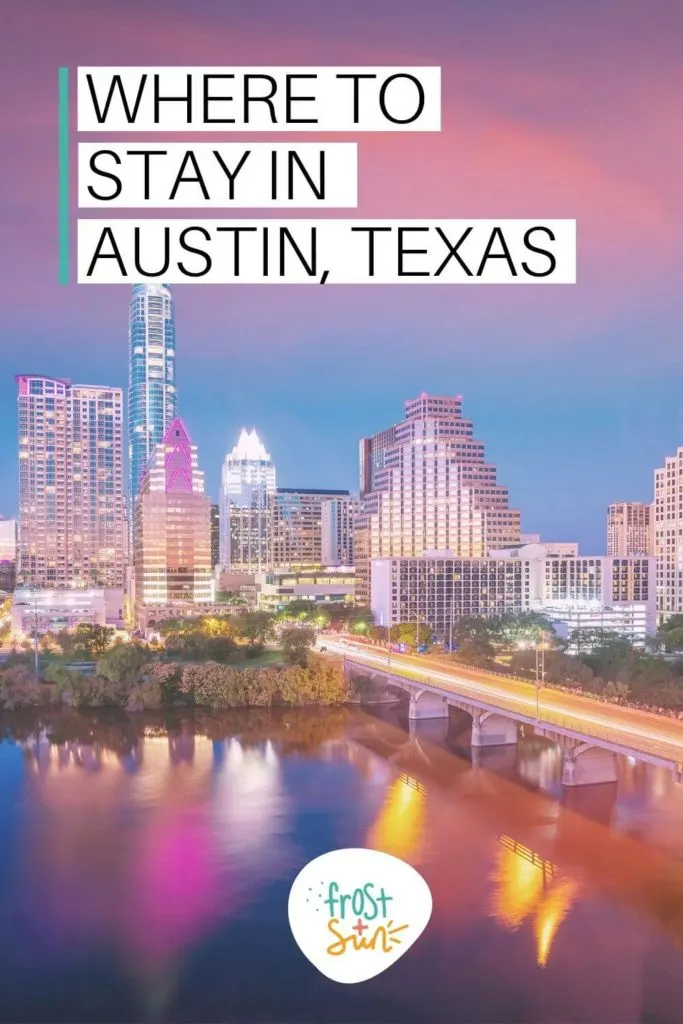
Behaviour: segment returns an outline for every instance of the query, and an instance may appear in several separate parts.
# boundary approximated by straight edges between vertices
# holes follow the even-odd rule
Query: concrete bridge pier
[[[585,743],[572,747],[566,746],[563,752],[562,775],[562,785],[569,787],[609,783],[616,783],[618,779],[617,757],[613,752]]]
[[[418,690],[410,693],[410,699],[408,713],[408,720],[439,719],[449,719],[449,707],[447,698],[427,690]]]
[[[513,745],[517,745],[518,735],[518,729],[516,721],[494,712],[475,711],[472,716],[472,725],[471,744],[472,748]]]

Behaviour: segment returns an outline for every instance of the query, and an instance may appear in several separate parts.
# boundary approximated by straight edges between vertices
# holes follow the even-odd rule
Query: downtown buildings
[[[122,391],[118,388],[72,384],[69,380],[38,375],[21,375],[16,378],[18,386],[19,459],[19,502],[18,583],[35,587],[124,587],[125,549]]]
[[[276,489],[276,470],[271,458],[254,429],[250,431],[243,428],[236,444],[226,456],[222,470],[219,509],[220,525],[219,562],[224,572],[235,574],[250,574],[264,572],[270,565],[270,553],[272,513],[270,498]]]
[[[683,447],[679,447],[675,455],[666,458],[664,466],[655,471],[654,482],[654,553],[657,559],[657,575],[658,605],[660,617],[664,619],[674,614],[683,614]]]
[[[651,554],[653,550],[652,517],[651,506],[640,502],[620,502],[609,505],[607,512],[607,554],[616,557],[628,557],[632,555],[644,555]]]
[[[354,541],[358,599],[363,605],[371,602],[371,561],[382,558],[417,557],[431,551],[448,551],[459,558],[481,558],[487,556],[489,549],[516,543],[520,538],[520,515],[509,507],[507,489],[497,483],[496,467],[485,461],[484,443],[475,438],[471,421],[462,416],[462,397],[440,397],[424,394],[405,403],[405,419],[401,422],[362,442],[360,446],[360,481],[362,514],[357,521]]]
[[[211,501],[204,491],[204,475],[198,465],[197,447],[193,444],[182,420],[176,418],[170,424],[163,439],[153,451],[142,479],[135,507],[134,538],[134,600],[139,623],[144,629],[153,618],[170,617],[179,606],[207,604],[214,599],[214,582],[211,561]]]
[[[133,287],[129,310],[128,419],[128,442],[131,506],[131,516],[134,515],[134,504],[146,466],[157,444],[161,443],[171,422],[176,417],[177,403],[175,365],[176,346],[173,296],[169,284],[141,284]]]
[[[372,607],[379,624],[388,627],[400,622],[424,623],[443,640],[448,638],[451,625],[462,617],[488,617],[533,611],[541,613],[557,624],[558,632],[568,635],[575,629],[598,629],[627,635],[634,643],[641,643],[656,630],[656,581],[655,560],[646,556],[623,558],[579,555],[576,550],[569,552],[536,542],[491,551],[485,558],[458,558],[449,552],[376,560],[372,564]]]
[[[0,592],[12,592],[16,584],[17,538],[17,522],[13,519],[7,519],[0,517]]]

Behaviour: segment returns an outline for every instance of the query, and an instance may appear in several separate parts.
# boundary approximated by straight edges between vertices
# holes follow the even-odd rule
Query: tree
[[[291,665],[298,665],[305,667],[308,662],[308,654],[316,642],[316,632],[308,626],[291,626],[281,629],[280,638],[284,660]]]
[[[132,685],[137,679],[138,674],[143,665],[149,661],[149,654],[141,645],[122,644],[113,647],[106,651],[98,660],[96,670],[98,675],[114,683]]]
[[[538,645],[553,646],[556,638],[556,632],[550,620],[541,613],[529,611],[518,613],[507,613],[489,620],[489,630],[492,642],[503,649],[508,650]]]
[[[664,643],[665,651],[670,652],[683,651],[683,614],[674,614],[662,623],[658,631],[658,638]]]
[[[309,600],[297,598],[287,603],[278,614],[278,618],[285,621],[309,621],[314,618],[316,607],[316,602]]]
[[[241,638],[246,640],[250,645],[263,644],[271,634],[273,629],[273,618],[271,614],[265,611],[253,611],[243,613],[237,618],[236,623],[238,634]]]
[[[99,657],[110,647],[113,642],[115,631],[113,627],[104,625],[87,623],[79,623],[73,631],[76,650],[81,650],[91,658]]]
[[[453,639],[461,646],[466,642],[472,640],[481,640],[491,643],[494,632],[491,627],[490,621],[482,617],[472,616],[464,616],[457,619],[453,625]]]
[[[452,656],[453,659],[464,664],[480,667],[488,667],[495,658],[495,650],[492,644],[484,635],[474,637],[464,640],[457,651]]]
[[[238,631],[233,616],[205,616],[197,620],[193,620],[193,628],[186,632],[192,632],[196,631],[207,637],[212,637],[235,636]]]
[[[391,643],[404,643],[414,648],[422,645],[431,643],[433,638],[433,632],[431,626],[425,623],[405,622],[392,625],[390,631],[388,631]]]

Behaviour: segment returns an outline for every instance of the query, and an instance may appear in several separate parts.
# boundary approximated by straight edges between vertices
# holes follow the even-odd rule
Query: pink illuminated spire
[[[169,426],[164,437],[163,442],[165,449],[165,469],[166,477],[165,486],[166,492],[182,492],[191,493],[193,489],[192,454],[192,443],[184,423],[180,418],[176,417]]]

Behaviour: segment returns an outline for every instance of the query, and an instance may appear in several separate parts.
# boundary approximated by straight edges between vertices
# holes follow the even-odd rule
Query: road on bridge
[[[557,727],[590,738],[598,739],[675,764],[683,766],[683,722],[656,714],[612,704],[542,686],[538,694],[538,726]],[[393,674],[437,687],[465,699],[470,698],[498,709],[537,720],[537,691],[534,683],[458,666],[452,668],[419,656],[392,653],[390,657],[390,669]],[[370,668],[387,670],[389,659],[386,649],[345,639],[324,637],[319,642],[330,653],[343,656]]]

